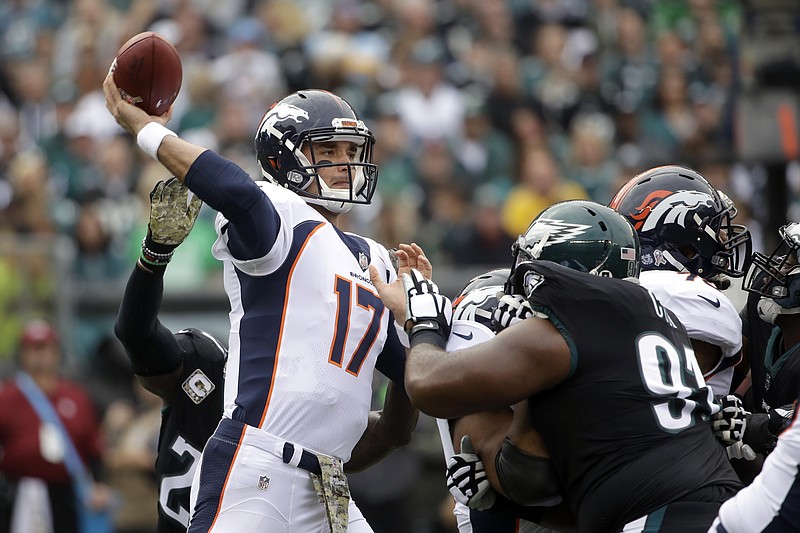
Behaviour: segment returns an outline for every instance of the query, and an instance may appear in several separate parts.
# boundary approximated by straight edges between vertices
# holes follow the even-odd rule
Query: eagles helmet
[[[742,277],[745,273],[752,246],[749,230],[745,226],[731,223],[736,214],[736,209],[728,197],[718,191],[696,171],[678,166],[661,166],[646,171],[629,180],[615,195],[609,206],[626,217],[639,234],[642,248],[642,269],[647,270],[671,270],[691,273],[706,279],[718,278],[723,274],[732,277]]]
[[[519,236],[517,242],[512,245],[513,265],[510,280],[519,263],[534,260],[548,260],[578,271],[601,276],[619,278],[638,277],[640,269],[640,246],[638,236],[626,219],[610,208],[591,201],[579,200],[570,200],[554,204],[546,209],[534,219],[524,234]]]
[[[762,319],[770,323],[774,323],[776,316],[783,314],[800,314],[800,263],[798,259],[798,250],[800,250],[800,223],[791,223],[780,227],[779,232],[781,241],[769,256],[759,252],[753,254],[751,267],[743,284],[744,290],[763,296],[758,304],[758,312]]]
[[[467,320],[477,322],[495,331],[492,321],[493,312],[498,302],[497,294],[502,292],[510,271],[507,267],[488,271],[471,279],[453,302],[453,320]]]
[[[325,90],[302,90],[289,95],[272,106],[262,118],[255,139],[255,145],[258,161],[265,180],[286,187],[303,197],[307,203],[319,205],[334,213],[346,212],[355,204],[369,204],[375,192],[378,172],[373,160],[374,136],[345,100]],[[345,141],[355,143],[355,156],[351,162],[334,162],[318,157],[318,144],[333,141]],[[320,176],[320,169],[347,167],[348,189],[330,188]],[[306,145],[310,150],[311,160],[301,151]],[[312,182],[318,185],[318,193],[308,190]]]

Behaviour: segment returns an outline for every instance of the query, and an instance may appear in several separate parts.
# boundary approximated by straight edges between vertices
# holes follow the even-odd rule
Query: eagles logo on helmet
[[[265,180],[289,189],[302,196],[307,203],[318,205],[334,213],[346,212],[355,204],[369,204],[375,192],[378,174],[377,166],[373,162],[374,136],[345,100],[329,92],[321,90],[305,90],[291,94],[272,106],[262,119],[255,138],[255,146],[260,167]],[[349,162],[332,162],[318,157],[315,148],[316,144],[343,141],[354,143],[356,156]],[[348,189],[336,189],[329,187],[320,176],[320,170],[327,167],[347,167]],[[307,146],[312,157],[307,157],[302,151]],[[316,182],[318,192],[314,192],[309,186]]]
[[[609,206],[626,217],[638,232],[642,248],[642,263],[646,270],[660,269],[691,273],[707,279],[720,279],[720,274],[739,278],[745,273],[751,250],[751,236],[746,226],[731,223],[736,214],[736,210],[729,198],[715,189],[707,180],[694,170],[674,165],[653,168],[632,178],[615,195]]]
[[[570,200],[555,204],[546,209],[534,219],[527,230],[512,247],[513,261],[512,274],[520,263],[536,259],[552,261],[576,270],[596,275],[619,278],[638,277],[640,266],[640,248],[638,236],[629,222],[618,213],[607,207],[590,201]]]

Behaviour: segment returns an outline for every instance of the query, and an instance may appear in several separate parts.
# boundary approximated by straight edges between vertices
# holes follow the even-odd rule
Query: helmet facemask
[[[776,301],[783,307],[800,307],[800,286],[793,290],[800,278],[800,263],[798,259],[798,250],[800,250],[800,224],[792,223],[779,228],[781,241],[769,256],[759,252],[753,254],[751,267],[744,282],[743,287],[748,291]]]

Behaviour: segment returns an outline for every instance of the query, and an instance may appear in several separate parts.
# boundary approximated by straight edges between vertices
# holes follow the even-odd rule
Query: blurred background
[[[683,164],[697,170],[732,198],[759,251],[772,250],[778,226],[800,219],[800,131],[797,124],[800,77],[800,6],[789,0],[229,0],[3,0],[0,11],[0,374],[10,372],[22,324],[31,317],[45,317],[57,325],[64,341],[68,371],[90,387],[101,414],[122,397],[136,406],[145,401],[131,391],[128,362],[111,330],[119,301],[146,229],[149,190],[167,171],[142,154],[106,111],[100,85],[120,45],[138,32],[152,29],[175,43],[183,62],[183,83],[170,127],[186,139],[216,150],[259,178],[251,139],[268,105],[301,88],[326,88],[349,100],[376,135],[380,182],[373,205],[352,210],[345,226],[391,247],[400,242],[418,242],[433,260],[437,284],[452,297],[474,274],[509,263],[511,242],[537,213],[558,200],[585,197],[605,204],[620,185],[640,171],[659,164]],[[447,531],[438,503],[446,500],[441,452],[433,421],[424,417],[412,446],[353,480],[355,496],[380,531]],[[162,319],[169,328],[199,327],[227,341],[227,300],[222,289],[220,264],[210,256],[214,213],[206,207],[189,239],[178,250],[167,272]],[[736,303],[743,303],[737,279],[730,293]]]

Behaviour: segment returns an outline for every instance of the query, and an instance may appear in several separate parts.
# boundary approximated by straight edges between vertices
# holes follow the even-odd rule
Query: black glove
[[[748,416],[746,428],[743,438],[743,442],[751,446],[755,452],[767,455],[776,447],[778,437],[783,430],[790,425],[794,415],[794,410],[792,405],[786,405],[781,407],[768,409],[767,413],[754,413]]]
[[[457,502],[464,504],[473,509],[486,510],[494,505],[496,498],[496,492],[491,486],[485,472],[483,463],[473,448],[469,436],[465,435],[461,440],[461,452],[449,458],[447,464],[447,487]]]
[[[770,434],[774,436],[777,439],[784,430],[791,424],[795,414],[794,404],[788,404],[783,406],[768,410],[769,418],[770,416],[768,427]]]
[[[727,447],[741,441],[746,429],[746,416],[752,414],[745,410],[741,401],[736,395],[719,396],[716,400],[720,407],[720,411],[712,417],[712,426],[715,436],[719,440]]]
[[[405,328],[408,332],[410,342],[413,347],[415,337],[419,337],[417,342],[432,342],[444,348],[450,333],[452,320],[452,304],[447,297],[439,293],[437,285],[423,276],[418,270],[412,268],[410,273],[403,275],[402,279],[406,294],[406,321]]]

